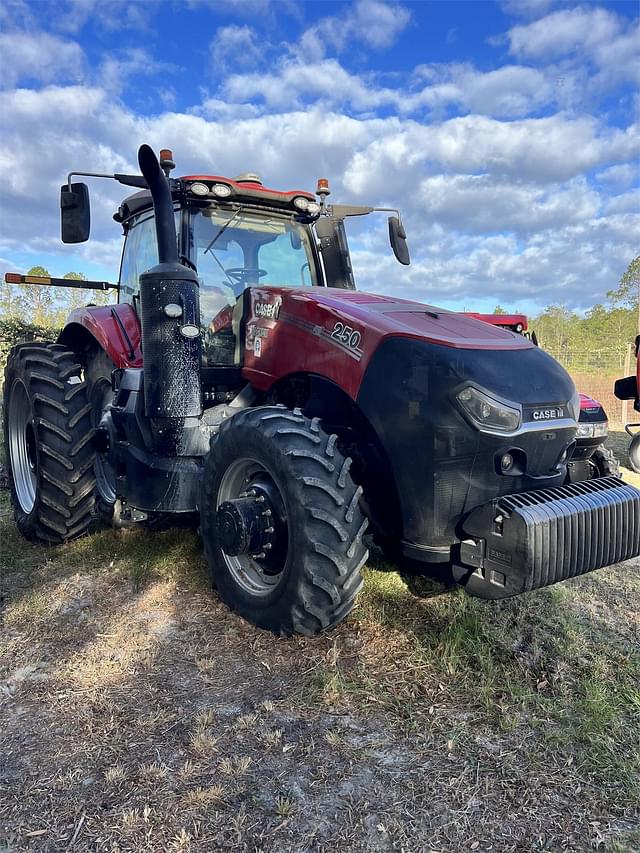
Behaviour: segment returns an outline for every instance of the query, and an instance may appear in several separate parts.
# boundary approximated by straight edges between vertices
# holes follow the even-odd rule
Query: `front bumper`
[[[462,523],[464,534],[460,555],[460,565],[456,570],[457,578],[471,595],[489,599],[506,598],[595,570],[640,555],[640,491],[616,478],[610,477],[501,497],[472,511]]]

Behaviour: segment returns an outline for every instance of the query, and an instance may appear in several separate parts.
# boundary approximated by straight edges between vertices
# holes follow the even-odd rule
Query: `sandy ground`
[[[359,607],[340,628],[321,638],[282,640],[257,630],[229,613],[207,586],[198,539],[190,531],[98,533],[62,548],[48,549],[26,543],[16,533],[3,492],[0,534],[0,851],[252,851],[286,852],[373,851],[628,851],[640,850],[640,561],[618,566],[507,602],[490,605],[460,593],[423,601],[411,597],[396,573],[369,569]]]

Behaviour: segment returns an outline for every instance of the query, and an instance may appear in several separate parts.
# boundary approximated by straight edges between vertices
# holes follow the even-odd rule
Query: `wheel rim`
[[[37,445],[35,432],[28,393],[23,381],[17,380],[12,387],[9,400],[10,409],[8,421],[10,462],[15,493],[21,509],[27,514],[31,513],[35,505],[37,484]]]
[[[116,480],[114,470],[108,459],[108,454],[97,452],[95,458],[94,471],[95,471],[97,491],[102,500],[111,505],[115,503],[116,497]],[[92,393],[93,412],[92,416],[94,428],[98,427],[108,411],[113,399],[113,391],[109,380],[99,380],[94,386]]]
[[[285,528],[282,539],[286,541],[279,564],[266,571],[265,566],[248,554],[230,555],[221,550],[226,565],[236,583],[246,592],[253,596],[264,597],[272,593],[283,579],[288,550],[288,532],[285,521]],[[218,492],[216,504],[216,512],[223,503],[245,496],[254,484],[266,480],[275,491],[284,508],[284,502],[277,483],[271,472],[261,463],[251,458],[241,458],[230,465],[224,473]]]

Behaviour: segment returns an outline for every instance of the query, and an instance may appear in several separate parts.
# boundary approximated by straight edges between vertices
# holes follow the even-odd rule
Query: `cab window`
[[[128,230],[123,251],[120,274],[120,301],[127,302],[132,302],[139,292],[139,276],[154,266],[158,265],[158,254],[155,218],[152,213],[147,213],[134,221]],[[176,210],[176,230],[179,235],[179,212]]]

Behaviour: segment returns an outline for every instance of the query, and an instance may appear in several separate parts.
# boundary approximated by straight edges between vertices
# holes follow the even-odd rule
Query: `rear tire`
[[[93,429],[86,382],[81,378],[82,368],[74,353],[62,345],[50,343],[30,343],[14,347],[10,352],[5,371],[4,398],[4,430],[5,454],[15,519],[20,532],[30,540],[51,543],[61,543],[81,536],[89,528],[94,510],[96,485],[94,471]]]
[[[640,431],[633,436],[628,451],[630,466],[634,472],[640,474]]]
[[[297,632],[312,637],[340,622],[352,609],[362,584],[361,569],[369,553],[362,540],[368,523],[358,504],[362,490],[354,484],[348,471],[352,461],[339,453],[335,436],[324,433],[317,418],[307,419],[298,408],[292,412],[283,406],[266,406],[243,411],[223,423],[205,460],[200,506],[201,532],[212,581],[223,601],[234,611],[257,626],[287,637]],[[270,566],[246,553],[234,557],[222,550],[216,516],[220,504],[244,497],[253,484],[266,483],[280,515],[274,536],[274,553],[280,557]]]

